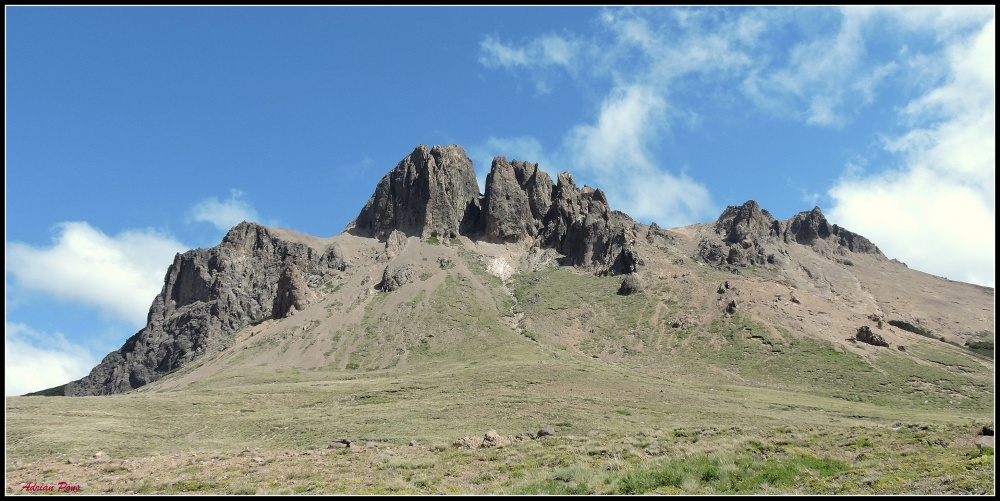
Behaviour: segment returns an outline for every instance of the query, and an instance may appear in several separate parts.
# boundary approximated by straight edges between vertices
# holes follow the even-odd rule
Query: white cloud
[[[644,86],[630,86],[617,89],[605,100],[595,123],[578,125],[567,134],[562,154],[585,175],[609,181],[598,187],[605,191],[613,208],[623,211],[640,220],[655,221],[664,227],[675,227],[697,222],[706,216],[712,208],[707,188],[684,175],[676,176],[663,169],[651,158],[649,145],[654,142],[666,123],[667,103],[655,90]]]
[[[488,68],[505,67],[503,68],[561,66],[567,68],[571,68],[575,65],[581,46],[579,42],[556,35],[550,34],[534,39],[522,48],[513,48],[506,45],[491,36],[487,36],[480,44],[480,63]]]
[[[498,67],[504,67],[508,68],[527,65],[527,57],[524,49],[511,49],[489,35],[480,43],[481,53],[479,60],[481,64],[489,68]]]
[[[221,201],[214,197],[206,198],[195,205],[190,212],[190,220],[197,222],[207,222],[212,224],[220,230],[225,231],[244,221],[256,222],[258,218],[256,210],[248,203],[242,199],[244,192],[232,188],[229,200]]]
[[[46,389],[78,379],[86,375],[100,361],[82,346],[70,344],[61,333],[49,335],[36,332],[22,324],[5,322],[5,396],[13,396]]]
[[[17,242],[7,243],[6,273],[14,276],[21,287],[50,294],[63,300],[77,302],[98,308],[104,315],[125,320],[138,327],[144,325],[150,304],[162,288],[165,271],[176,253],[186,250],[186,246],[170,237],[151,230],[130,230],[111,237],[83,222],[66,222],[55,226],[58,233],[52,246],[41,248]]]
[[[871,9],[850,7],[840,10],[839,29],[834,33],[822,34],[793,45],[789,51],[787,64],[771,66],[772,60],[758,56],[756,66],[743,81],[743,89],[747,96],[760,107],[781,114],[787,114],[808,124],[824,126],[843,126],[859,103],[870,102],[873,89],[893,67],[889,64],[870,69],[866,63],[866,48],[862,31],[871,15]],[[826,10],[805,9],[802,14],[807,17],[814,15],[825,16]]]
[[[589,168],[603,174],[618,174],[622,168],[649,170],[654,166],[648,155],[647,142],[656,136],[659,128],[663,126],[667,102],[654,90],[648,86],[633,85],[614,89],[604,102],[595,123],[578,125],[568,132],[567,148],[576,154],[575,160]]]
[[[972,37],[954,42],[946,49],[948,74],[946,82],[910,102],[901,112],[906,123],[922,124],[902,136],[886,141],[885,149],[900,156],[905,165],[901,169],[865,177],[854,168],[829,191],[836,204],[830,212],[831,219],[875,241],[887,255],[900,259],[912,267],[952,279],[995,286],[995,20],[991,20]]]

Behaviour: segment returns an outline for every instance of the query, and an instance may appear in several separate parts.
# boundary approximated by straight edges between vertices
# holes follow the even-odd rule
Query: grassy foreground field
[[[495,360],[490,364],[445,363],[434,370],[345,372],[288,370],[266,373],[250,371],[230,384],[162,393],[143,393],[106,397],[61,398],[7,397],[6,493],[18,494],[24,484],[80,486],[83,493],[226,493],[230,494],[357,493],[724,493],[992,494],[995,490],[993,449],[977,449],[974,435],[992,418],[976,412],[891,408],[802,393],[733,386],[675,383],[553,350],[542,350],[535,360]],[[451,446],[461,436],[480,437],[491,429],[512,440],[502,447],[469,449]],[[353,442],[350,448],[328,449],[330,442],[344,437]],[[533,438],[544,427],[553,435]]]

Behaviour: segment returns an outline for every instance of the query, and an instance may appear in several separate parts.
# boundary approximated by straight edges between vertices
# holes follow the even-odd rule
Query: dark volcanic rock
[[[858,328],[855,338],[858,341],[866,343],[871,345],[884,347],[888,347],[889,343],[880,335],[872,331],[869,326],[866,325]]]
[[[643,289],[641,282],[635,274],[629,274],[622,282],[617,294],[626,296],[641,292]]]
[[[819,207],[815,207],[811,211],[799,213],[784,223],[783,239],[787,243],[794,242],[805,245],[813,245],[818,240],[824,240],[839,248],[841,254],[845,253],[844,249],[850,252],[872,254],[884,257],[879,249],[868,239],[834,224],[830,224],[822,213]]]
[[[431,149],[421,144],[381,180],[372,196],[356,219],[346,229],[355,235],[372,236],[384,241],[395,228],[408,236],[451,238],[477,228],[480,214],[480,195],[471,161],[459,145],[435,146]]]
[[[559,174],[557,184],[535,164],[501,157],[495,158],[486,182],[486,194],[480,197],[471,161],[459,146],[435,147],[430,150],[421,145],[380,181],[374,194],[346,231],[359,236],[373,236],[385,242],[396,231],[408,236],[449,238],[464,235],[497,243],[524,242],[528,245],[554,249],[564,255],[560,263],[589,269],[599,273],[632,273],[642,263],[634,248],[638,225],[625,214],[611,210],[604,192],[587,187],[577,188],[570,173]],[[392,254],[387,246],[386,258]]]
[[[746,267],[775,261],[770,250],[774,242],[774,237],[780,234],[780,224],[770,213],[761,209],[755,201],[751,200],[740,206],[728,206],[715,223],[715,233],[722,236],[722,243],[704,240],[699,243],[699,252],[706,261],[718,264],[726,264]]]
[[[749,200],[740,207],[728,206],[716,222],[716,232],[724,235],[725,243],[741,243],[747,241],[759,241],[778,234],[779,228],[777,220],[766,210],[762,210],[754,200]]]
[[[874,254],[884,258],[878,248],[866,238],[829,223],[818,207],[810,211],[800,213],[786,221],[778,221],[767,211],[761,209],[752,199],[741,206],[728,206],[715,223],[714,232],[722,238],[716,239],[705,238],[699,242],[699,253],[705,261],[721,266],[729,265],[742,267],[764,265],[785,266],[787,251],[782,245],[793,244],[807,245],[825,256],[834,253],[843,255],[849,252]]]
[[[289,274],[288,283],[284,290],[285,298],[293,304],[303,295],[302,284],[293,278],[292,268],[299,271],[300,277],[322,275],[333,249],[324,254],[304,244],[285,240],[264,226],[244,222],[233,228],[218,246],[208,249],[197,249],[176,255],[166,274],[164,286],[151,305],[145,327],[127,340],[120,349],[109,354],[85,378],[66,384],[66,396],[102,395],[126,392],[157,380],[170,371],[200,356],[230,346],[236,331],[252,323],[272,316],[276,303],[284,304],[278,296],[282,275]]]
[[[398,267],[387,266],[384,270],[381,281],[376,285],[376,289],[388,292],[394,291],[412,280],[413,272],[412,267],[408,266]]]
[[[603,273],[621,274],[634,272],[639,264],[639,259],[634,250],[637,226],[633,220],[623,213],[609,210],[606,195],[600,190],[586,187],[578,189],[570,173],[561,173],[553,193],[553,202],[546,217],[543,236],[545,245],[554,248],[565,256],[564,264],[594,269]]]
[[[648,243],[652,244],[656,244],[657,242],[670,241],[671,239],[668,233],[656,223],[654,222],[650,224],[645,237]]]
[[[538,165],[516,160],[509,163],[505,157],[496,157],[486,180],[486,193],[483,199],[483,215],[486,239],[492,242],[514,242],[538,235],[543,226],[543,221],[551,206],[553,186],[550,176],[538,168]]]
[[[811,245],[816,238],[827,239],[832,233],[832,229],[828,222],[818,207],[814,207],[813,211],[802,212],[791,218],[788,222],[784,237],[786,243],[793,241],[805,245]]]

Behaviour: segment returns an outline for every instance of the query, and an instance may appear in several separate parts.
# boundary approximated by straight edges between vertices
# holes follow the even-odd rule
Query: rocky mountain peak
[[[463,149],[457,145],[427,147],[421,144],[380,180],[373,195],[357,217],[347,228],[351,233],[362,236],[372,236],[384,241],[394,229],[401,231],[408,236],[430,237],[439,236],[443,238],[454,237],[472,230],[478,223],[480,211],[480,195],[472,163]]]
[[[786,242],[794,241],[804,245],[811,245],[816,238],[824,239],[828,238],[833,232],[831,226],[823,214],[819,207],[815,207],[810,211],[802,212],[792,217],[788,222],[785,238]]]
[[[884,257],[875,245],[864,237],[829,223],[819,207],[800,213],[785,221],[778,221],[766,210],[760,208],[753,199],[740,206],[728,206],[714,224],[714,233],[722,238],[705,238],[699,244],[699,252],[706,261],[722,265],[748,266],[780,263],[786,251],[782,244],[797,244],[807,246],[824,255],[834,253],[842,255],[851,252],[873,254]]]
[[[726,242],[733,243],[739,243],[745,240],[758,241],[779,234],[780,229],[776,219],[767,211],[760,208],[756,201],[750,199],[741,206],[728,206],[716,221],[715,228],[716,232],[724,236]]]
[[[310,300],[308,284],[318,284],[329,273],[346,268],[342,251],[336,246],[325,250],[315,248],[290,235],[306,236],[285,230],[274,230],[255,223],[242,222],[228,232],[219,245],[209,249],[195,249],[176,255],[166,274],[163,287],[151,305],[145,327],[128,339],[120,349],[109,354],[84,378],[67,384],[64,391],[67,396],[122,393],[157,380],[170,371],[196,358],[228,347],[237,331],[255,322],[274,317],[284,317],[305,306]]]

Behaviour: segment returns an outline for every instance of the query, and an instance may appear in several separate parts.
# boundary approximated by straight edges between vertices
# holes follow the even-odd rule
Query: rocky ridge
[[[208,249],[195,249],[176,255],[166,274],[163,287],[151,305],[145,327],[128,339],[120,349],[109,354],[84,378],[67,384],[64,391],[66,396],[101,395],[125,392],[157,380],[167,373],[196,358],[225,348],[231,344],[234,334],[242,328],[268,318],[281,318],[305,307],[310,297],[309,288],[318,286],[324,276],[347,267],[339,247],[333,246],[323,252],[308,245],[283,239],[272,230],[259,224],[243,222],[230,230],[218,246]]]
[[[374,259],[386,264],[376,290],[391,292],[413,280],[413,269],[390,263],[407,245],[407,237],[449,239],[461,236],[474,240],[558,254],[558,263],[596,273],[629,275],[620,294],[631,294],[642,290],[638,278],[631,275],[643,264],[636,240],[641,233],[647,242],[669,243],[673,237],[654,223],[645,228],[625,214],[611,209],[603,190],[577,186],[571,174],[561,172],[555,181],[536,164],[496,157],[487,176],[485,194],[480,194],[471,161],[459,145],[428,147],[420,145],[380,181],[369,201],[344,232],[381,241],[385,248]],[[160,294],[153,300],[146,326],[105,358],[88,376],[65,385],[65,395],[99,395],[126,392],[157,380],[195,358],[232,346],[236,331],[265,320],[284,318],[308,307],[320,285],[348,270],[349,264],[341,245],[245,221],[232,229],[218,246],[178,254],[169,268]],[[713,236],[699,242],[699,253],[705,261],[721,266],[782,265],[786,245],[801,244],[827,256],[859,252],[884,257],[875,245],[863,237],[828,223],[818,208],[780,222],[751,200],[739,207],[729,206],[713,225]]]
[[[755,200],[749,200],[741,206],[728,206],[714,224],[715,238],[703,238],[699,243],[699,254],[706,262],[720,266],[729,265],[739,267],[774,265],[781,268],[785,263],[785,245],[796,244],[808,246],[824,257],[846,256],[850,253],[870,254],[885,260],[881,251],[867,238],[828,222],[819,207],[800,213],[785,221],[776,220],[767,210],[761,209]]]
[[[387,241],[397,233],[424,238],[454,238],[461,235],[490,242],[554,249],[564,256],[560,264],[576,266],[604,274],[633,273],[640,260],[633,249],[639,225],[624,213],[611,210],[605,194],[599,189],[577,187],[570,173],[559,174],[556,183],[535,164],[497,156],[486,179],[485,194],[479,194],[472,162],[458,145],[428,147],[420,145],[381,180],[374,193],[357,217],[345,230],[352,234]]]

